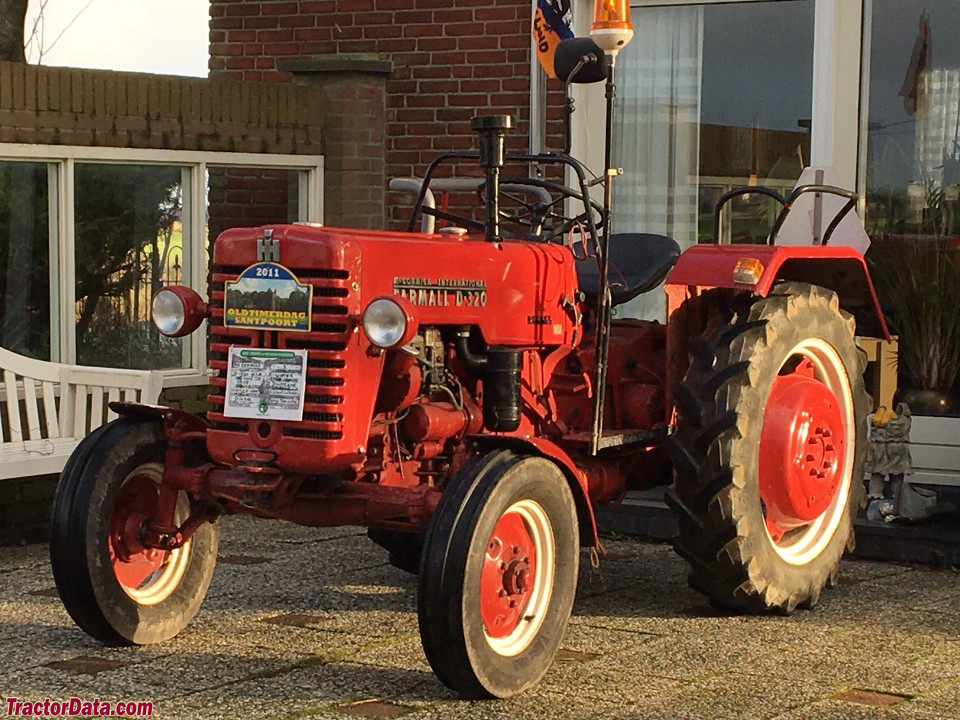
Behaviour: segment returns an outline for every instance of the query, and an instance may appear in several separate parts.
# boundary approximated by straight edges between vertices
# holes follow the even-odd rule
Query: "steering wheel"
[[[500,219],[524,229],[517,235],[526,239],[547,242],[561,238],[577,225],[587,226],[589,217],[593,214],[596,229],[601,229],[605,219],[602,205],[589,197],[585,203],[582,193],[565,185],[545,179],[525,177],[501,177],[500,182]],[[564,215],[563,204],[568,199],[579,201],[584,207],[583,212],[572,216]],[[543,190],[550,199],[532,200],[519,194],[528,188],[532,190]],[[481,182],[477,189],[477,195],[481,203],[485,202],[485,182]],[[512,210],[503,209],[505,200],[512,204]]]

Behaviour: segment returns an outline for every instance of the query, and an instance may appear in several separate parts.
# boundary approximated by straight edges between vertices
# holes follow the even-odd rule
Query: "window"
[[[158,335],[149,319],[152,296],[164,284],[183,283],[206,295],[209,237],[230,226],[321,220],[322,157],[84,147],[0,145],[0,346],[25,355],[62,362],[125,368],[165,370],[165,385],[205,383],[205,333],[199,332],[177,341]],[[214,178],[227,179],[218,186]]]
[[[50,237],[49,178],[47,165],[39,163],[0,161],[0,301],[0,346],[21,354],[40,359],[50,359]]]
[[[809,164],[813,72],[814,0],[789,0],[781,2],[748,2],[637,7],[630,9],[636,37],[618,56],[614,153],[615,163],[624,168],[624,175],[614,183],[614,221],[617,232],[649,232],[670,235],[683,247],[713,236],[713,207],[720,195],[733,187],[750,184],[768,185],[781,190],[792,188],[802,169]],[[770,199],[754,194],[734,203],[724,217],[724,241],[763,242],[777,209]],[[656,293],[640,297],[620,312],[630,315],[660,316],[663,299]]]
[[[158,369],[178,368],[184,365],[183,340],[167,338],[158,332],[151,321],[150,308],[153,295],[165,284],[173,282],[170,253],[183,257],[181,168],[174,166],[78,163],[75,167],[75,199],[76,353],[79,364],[127,368]]]
[[[960,34],[960,18],[955,0],[872,0],[872,19],[866,33],[870,50],[865,82],[869,88],[865,159],[867,201],[866,224],[870,235],[896,235],[960,236],[960,46],[955,40]]]

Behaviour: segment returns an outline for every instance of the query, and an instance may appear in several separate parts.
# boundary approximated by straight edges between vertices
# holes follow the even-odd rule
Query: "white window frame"
[[[45,163],[48,171],[49,203],[49,239],[51,360],[68,364],[76,364],[75,272],[74,175],[76,163],[155,165],[182,167],[182,185],[185,205],[189,202],[189,214],[182,219],[184,227],[184,283],[206,295],[208,259],[205,237],[207,200],[205,180],[208,168],[253,168],[299,172],[298,221],[320,223],[323,219],[323,156],[212,152],[2,143],[0,147],[0,161]],[[190,359],[189,366],[164,370],[164,387],[199,385],[208,382],[205,325],[186,339],[184,351]]]

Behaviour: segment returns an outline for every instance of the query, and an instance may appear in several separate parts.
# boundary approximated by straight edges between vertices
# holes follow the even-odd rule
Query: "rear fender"
[[[599,540],[596,522],[592,504],[589,499],[586,475],[575,464],[567,453],[550,441],[535,437],[515,437],[476,435],[469,438],[481,447],[508,447],[554,461],[563,473],[567,480],[573,494],[577,510],[581,547],[599,547]]]
[[[685,299],[710,288],[723,288],[751,292],[766,298],[777,280],[802,281],[834,290],[838,294],[841,306],[855,317],[860,334],[891,339],[863,256],[853,248],[844,246],[705,245],[692,246],[682,254],[665,284],[671,316]],[[734,269],[739,261],[748,258],[758,259],[763,268],[755,284],[734,281]]]
[[[806,282],[833,290],[837,293],[841,307],[855,317],[859,334],[891,340],[864,257],[851,247],[839,246],[695,245],[684,252],[665,283],[669,321],[667,327],[667,377],[668,407],[672,408],[671,387],[686,374],[691,340],[701,334],[710,311],[709,302],[730,302],[730,291],[767,296],[774,290],[776,281],[785,280]],[[758,260],[762,266],[756,284],[734,282],[734,270],[739,260],[748,258]],[[716,289],[728,291],[718,300],[707,300],[705,293]]]

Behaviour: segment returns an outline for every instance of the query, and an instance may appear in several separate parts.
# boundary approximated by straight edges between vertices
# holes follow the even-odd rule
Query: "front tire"
[[[498,451],[472,458],[456,473],[433,516],[425,540],[420,572],[418,612],[421,637],[426,657],[440,681],[467,698],[510,697],[537,683],[548,669],[559,646],[572,609],[577,579],[579,556],[577,522],[573,495],[562,472],[548,459]]]
[[[156,511],[166,447],[162,424],[154,422],[132,422],[123,418],[102,427],[80,442],[62,473],[53,504],[50,551],[54,579],[65,608],[80,628],[102,642],[114,645],[149,644],[164,641],[176,635],[195,616],[209,586],[217,556],[219,526],[204,523],[183,546],[170,552],[131,546],[129,539],[142,522]],[[177,498],[175,518],[179,525],[190,515],[190,498],[182,491]]]
[[[853,546],[853,520],[860,505],[869,401],[863,385],[864,355],[854,342],[854,318],[840,310],[836,293],[804,283],[782,283],[766,298],[756,298],[737,313],[730,322],[711,329],[696,344],[687,378],[673,389],[679,412],[677,431],[670,441],[676,480],[667,498],[678,512],[677,552],[690,563],[689,584],[709,597],[713,604],[743,612],[791,612],[798,606],[811,607],[818,601],[822,588],[834,581],[843,552]]]

